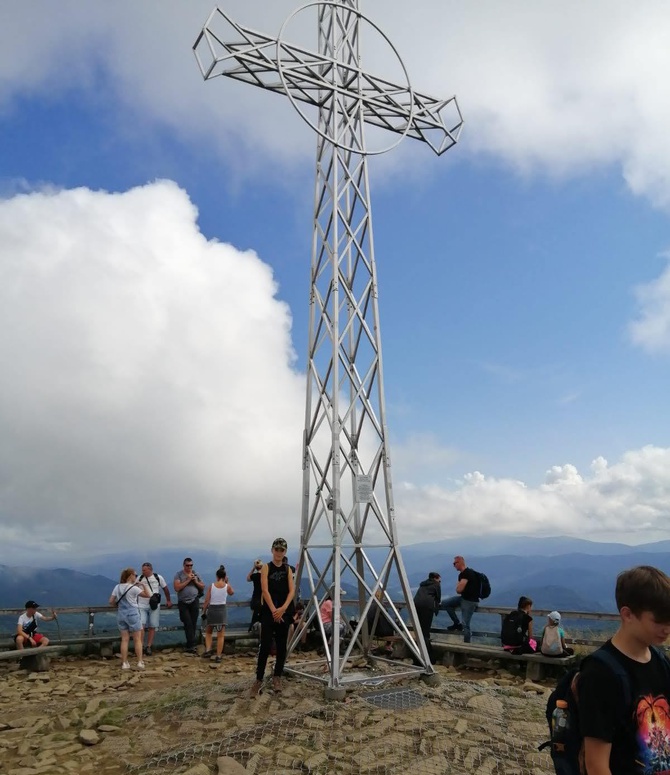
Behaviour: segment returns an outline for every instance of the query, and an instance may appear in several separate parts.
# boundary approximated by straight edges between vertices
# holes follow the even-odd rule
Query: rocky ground
[[[548,775],[553,771],[548,754],[536,752],[536,745],[547,737],[544,708],[549,687],[529,683],[502,670],[482,665],[478,670],[437,667],[441,684],[431,688],[415,678],[350,690],[344,702],[325,702],[322,684],[300,679],[285,680],[280,694],[267,687],[257,699],[248,698],[255,662],[253,653],[226,656],[220,665],[171,649],[147,658],[145,670],[121,671],[119,658],[53,658],[48,673],[28,673],[4,662],[0,669],[0,774],[15,775],[186,773],[190,775],[290,773],[365,773],[371,775],[466,775]]]

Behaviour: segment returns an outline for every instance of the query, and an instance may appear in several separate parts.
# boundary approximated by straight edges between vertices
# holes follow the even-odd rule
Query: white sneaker
[[[143,669],[145,668],[145,664],[144,661],[138,661],[137,666],[138,669]]]
[[[125,670],[130,669],[130,664],[127,662],[123,662],[121,668]]]

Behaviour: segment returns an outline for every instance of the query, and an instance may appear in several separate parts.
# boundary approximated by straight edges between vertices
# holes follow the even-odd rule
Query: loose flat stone
[[[217,760],[217,771],[218,775],[248,775],[247,769],[234,759],[231,757],[219,757]]]
[[[100,741],[100,737],[96,730],[92,729],[85,729],[80,731],[78,738],[80,742],[87,746],[96,745]]]

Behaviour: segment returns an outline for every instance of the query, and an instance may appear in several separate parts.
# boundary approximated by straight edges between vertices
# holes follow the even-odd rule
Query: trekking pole
[[[58,633],[59,641],[62,645],[62,637],[58,617],[53,608],[52,610],[52,614],[54,617],[56,624]]]

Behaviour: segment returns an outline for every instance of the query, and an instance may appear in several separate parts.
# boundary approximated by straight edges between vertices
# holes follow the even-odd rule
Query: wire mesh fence
[[[221,772],[234,761],[251,775],[357,773],[368,775],[473,775],[548,775],[553,771],[548,754],[537,752],[537,745],[547,737],[543,697],[520,686],[494,686],[479,681],[445,680],[439,687],[429,687],[416,680],[373,690],[363,687],[348,693],[346,702],[325,702],[321,688],[309,681],[291,680],[282,693],[273,693],[269,687],[255,700],[246,699],[249,682],[237,679],[224,683],[200,682],[159,693],[127,712],[127,719],[136,729],[132,752],[118,750],[119,757],[128,761],[126,772],[135,775]]]

